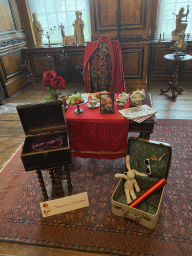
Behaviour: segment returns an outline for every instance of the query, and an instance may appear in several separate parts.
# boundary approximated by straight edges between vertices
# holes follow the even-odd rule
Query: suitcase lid
[[[68,129],[67,128],[64,111],[62,101],[58,100],[56,101],[45,102],[39,103],[35,103],[22,105],[18,105],[16,108],[25,133],[27,136],[54,132],[59,131],[65,131]]]
[[[172,148],[170,144],[166,143],[143,139],[135,137],[130,137],[128,140],[127,153],[130,157],[130,167],[135,170],[141,174],[141,176],[145,174],[146,176],[146,180],[147,182],[147,178],[154,179],[164,178],[167,179],[169,170],[170,168],[172,153]]]

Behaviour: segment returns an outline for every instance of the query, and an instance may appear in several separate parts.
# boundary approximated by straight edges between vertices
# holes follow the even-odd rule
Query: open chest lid
[[[141,176],[145,176],[147,177],[156,179],[157,178],[162,178],[167,179],[170,167],[172,154],[172,148],[170,144],[166,143],[143,139],[135,137],[131,137],[128,139],[127,154],[129,155],[130,159],[130,167],[138,172]]]
[[[42,134],[55,132],[60,131],[65,131],[68,129],[67,128],[62,101],[56,100],[58,101],[54,101],[39,103],[35,103],[22,105],[18,105],[16,108],[25,133],[27,136],[32,135]]]

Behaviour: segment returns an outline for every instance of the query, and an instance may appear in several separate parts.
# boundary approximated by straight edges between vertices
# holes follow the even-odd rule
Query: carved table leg
[[[170,89],[171,91],[172,86],[172,82],[168,82],[168,86],[169,85],[167,89],[165,89],[162,87],[161,86],[160,91],[163,95],[163,93],[167,93]]]
[[[61,172],[60,168],[62,167],[56,167],[55,169],[54,167],[55,180],[55,184],[56,194],[59,196],[64,196],[64,193],[61,180]]]
[[[175,64],[175,69],[173,77],[173,81],[172,82],[168,82],[169,86],[168,89],[163,89],[163,87],[160,88],[160,92],[163,94],[169,91],[170,90],[172,90],[172,98],[175,99],[179,93],[180,95],[183,90],[183,88],[181,87],[178,88],[177,85],[178,87],[178,76],[179,66],[180,64],[177,60]]]
[[[68,189],[71,190],[72,188],[71,180],[69,170],[68,165],[65,165],[65,172],[68,186]]]
[[[55,185],[55,180],[54,171],[51,169],[50,168],[49,173],[51,180],[52,185]]]
[[[43,201],[47,201],[49,199],[46,188],[44,182],[41,170],[36,170],[36,173],[40,184],[43,198]]]

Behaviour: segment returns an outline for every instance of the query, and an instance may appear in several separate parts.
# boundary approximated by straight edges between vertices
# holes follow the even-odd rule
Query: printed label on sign
[[[89,205],[88,196],[87,192],[85,192],[83,193],[77,194],[70,196],[65,197],[53,200],[47,201],[40,203],[40,205],[43,217],[46,217],[62,213],[78,209],[86,207],[90,206]]]

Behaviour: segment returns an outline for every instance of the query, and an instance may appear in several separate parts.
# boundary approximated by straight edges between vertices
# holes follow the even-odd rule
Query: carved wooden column
[[[55,185],[55,178],[53,169],[51,169],[50,168],[49,173],[51,180],[52,185]]]
[[[72,187],[70,175],[68,165],[65,165],[65,172],[68,186],[69,191],[70,189],[71,191],[73,187]]]
[[[61,180],[61,167],[56,167],[54,168],[55,184],[55,192],[57,196],[62,196],[60,197],[64,196],[64,193]]]
[[[36,173],[38,178],[42,193],[43,201],[47,201],[49,199],[46,188],[44,182],[41,170],[36,170]]]

